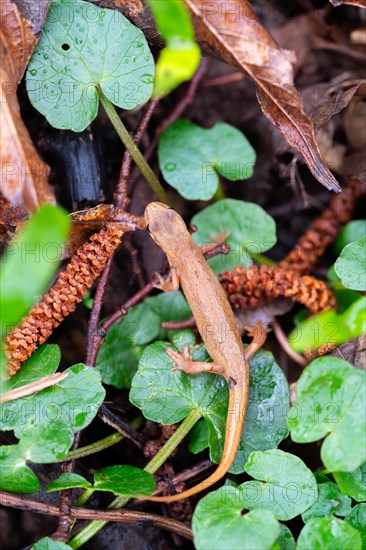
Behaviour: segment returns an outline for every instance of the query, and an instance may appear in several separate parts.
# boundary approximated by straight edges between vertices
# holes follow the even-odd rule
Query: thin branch
[[[128,423],[122,419],[105,405],[101,405],[98,414],[102,421],[117,430],[120,434],[134,442],[138,448],[142,449],[146,442],[145,438],[138,432]]]
[[[80,507],[71,507],[70,512],[73,518],[85,520],[94,520],[111,521],[125,523],[130,523],[144,526],[149,525],[164,529],[178,534],[190,540],[194,539],[191,529],[183,523],[173,519],[154,514],[123,509],[117,510],[91,509]],[[57,506],[22,496],[4,492],[0,492],[0,503],[1,505],[47,515],[56,516],[60,515],[60,508]]]
[[[108,260],[100,278],[98,282],[91,312],[88,324],[87,334],[86,355],[86,365],[94,367],[96,363],[97,356],[100,346],[102,336],[99,334],[98,329],[105,292],[108,279],[113,260],[113,256],[108,259]]]
[[[271,325],[278,342],[287,355],[302,367],[304,367],[308,364],[304,357],[293,350],[292,349],[289,344],[286,336],[278,322],[274,321]]]
[[[6,392],[0,395],[0,402],[6,402],[11,401],[27,396],[37,393],[47,388],[57,384],[63,380],[69,375],[66,371],[62,373],[57,373],[42,378],[36,381]]]
[[[194,328],[196,327],[196,323],[194,318],[193,316],[185,320],[179,321],[169,321],[161,323],[162,328],[165,330],[179,330],[189,328]]]

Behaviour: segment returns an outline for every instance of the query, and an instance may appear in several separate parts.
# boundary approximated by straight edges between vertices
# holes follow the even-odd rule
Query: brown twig
[[[301,355],[296,352],[291,348],[289,344],[286,336],[278,322],[274,321],[271,325],[274,333],[278,341],[282,348],[288,356],[302,367],[305,367],[307,363],[306,359]]]
[[[6,402],[11,401],[31,395],[39,392],[49,387],[56,385],[68,376],[68,372],[64,372],[47,376],[33,382],[12,390],[3,393],[0,397],[0,402]]]
[[[179,330],[189,328],[193,328],[197,325],[193,316],[185,320],[179,321],[170,321],[161,323],[162,328],[165,330]]]
[[[135,443],[136,446],[141,449],[143,448],[146,442],[144,436],[134,429],[126,422],[116,414],[112,411],[105,405],[101,405],[98,414],[102,421],[112,427],[121,434]]]
[[[86,357],[86,365],[95,367],[98,351],[99,351],[101,335],[98,328],[104,296],[105,294],[106,286],[113,259],[112,255],[108,260],[98,282],[89,319],[87,332]]]
[[[92,509],[81,507],[71,507],[70,512],[73,518],[85,520],[95,520],[110,521],[143,525],[150,525],[176,533],[190,540],[193,539],[192,531],[188,526],[176,520],[155,514],[124,509],[112,510],[96,509]],[[55,505],[43,502],[19,495],[4,492],[0,492],[0,503],[1,505],[47,515],[56,516],[60,515],[60,508]]]

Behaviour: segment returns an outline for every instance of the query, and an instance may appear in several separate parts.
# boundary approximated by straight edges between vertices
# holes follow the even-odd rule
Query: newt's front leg
[[[209,363],[205,362],[196,362],[191,359],[188,353],[188,349],[186,347],[183,354],[169,348],[166,348],[166,352],[169,357],[173,360],[174,364],[173,370],[179,370],[184,372],[188,374],[198,374],[204,372],[210,372],[216,374],[222,375],[226,375],[222,366],[212,362]]]

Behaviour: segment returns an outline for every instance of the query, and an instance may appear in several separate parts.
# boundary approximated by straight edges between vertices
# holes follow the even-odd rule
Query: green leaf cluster
[[[40,487],[39,480],[27,464],[32,463],[50,463],[66,455],[73,442],[74,434],[88,426],[95,416],[105,396],[105,392],[100,381],[100,374],[92,368],[79,363],[66,370],[68,376],[56,385],[29,396],[1,404],[0,429],[5,431],[12,430],[19,441],[16,445],[8,445],[0,447],[0,466],[2,474],[0,482],[0,489],[17,493],[35,493]],[[7,384],[4,389],[11,390],[53,373],[57,370],[60,359],[59,348],[55,345],[46,345],[37,350],[21,369]]]

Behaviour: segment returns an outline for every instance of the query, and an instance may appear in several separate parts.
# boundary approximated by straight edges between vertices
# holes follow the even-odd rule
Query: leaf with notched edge
[[[35,149],[21,117],[16,92],[17,86],[21,79],[33,49],[37,42],[37,35],[45,18],[49,2],[45,1],[37,5],[37,9],[29,10],[21,2],[19,8],[14,2],[1,2],[0,37],[0,84],[2,92],[2,100],[0,104],[2,127],[0,146],[1,152],[2,178],[1,187],[2,194],[15,206],[19,206],[28,211],[36,210],[42,202],[55,203],[55,198],[48,185],[47,181],[49,170],[48,166],[42,161]],[[27,11],[23,16],[22,9]]]

